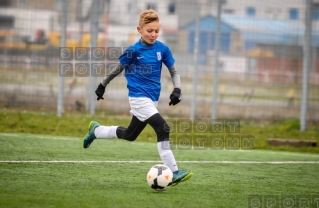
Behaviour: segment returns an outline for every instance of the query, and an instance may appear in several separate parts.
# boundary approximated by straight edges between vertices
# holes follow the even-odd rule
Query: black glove
[[[96,95],[98,96],[97,99],[97,100],[104,99],[103,96],[105,92],[105,86],[104,86],[100,83],[95,91]]]
[[[174,89],[170,96],[170,100],[171,100],[169,104],[169,106],[171,105],[175,106],[174,105],[178,104],[181,100],[181,89],[177,88],[174,88]]]

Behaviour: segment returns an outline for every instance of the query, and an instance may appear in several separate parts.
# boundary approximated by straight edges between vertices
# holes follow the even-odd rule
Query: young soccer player
[[[161,77],[162,63],[166,65],[170,73],[174,87],[174,89],[170,96],[170,100],[169,105],[177,105],[181,100],[181,88],[180,77],[174,65],[175,61],[168,46],[161,42],[156,40],[159,34],[161,25],[158,15],[154,10],[146,10],[141,13],[137,31],[141,34],[141,38],[134,44],[127,48],[119,58],[119,63],[116,68],[106,75],[95,91],[98,100],[102,99],[106,88],[110,81],[124,70],[127,81],[128,94],[132,117],[131,121],[128,127],[116,126],[104,126],[93,120],[89,125],[89,130],[83,141],[83,147],[88,148],[93,141],[98,138],[118,138],[130,141],[134,141],[145,127],[148,124],[153,128],[157,136],[157,148],[164,165],[166,165],[173,171],[173,186],[181,182],[188,180],[193,174],[192,172],[183,171],[179,170],[169,144],[169,127],[158,111],[157,107],[161,89],[161,85],[160,81]]]

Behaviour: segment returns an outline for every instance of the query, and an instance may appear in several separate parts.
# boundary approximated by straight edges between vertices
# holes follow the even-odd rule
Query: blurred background
[[[0,0],[0,106],[5,109],[30,109],[42,112],[57,112],[57,116],[62,116],[66,112],[85,112],[92,116],[98,114],[116,114],[120,116],[130,115],[125,78],[122,74],[117,77],[107,86],[104,100],[97,102],[94,90],[104,76],[91,76],[89,67],[75,68],[75,64],[84,62],[71,59],[60,60],[60,47],[69,47],[73,49],[80,47],[120,47],[127,47],[137,41],[140,37],[136,30],[140,12],[146,9],[155,9],[160,17],[162,26],[159,39],[168,45],[172,51],[181,77],[183,98],[182,102],[174,107],[168,107],[169,97],[173,87],[167,68],[163,66],[162,87],[159,109],[162,114],[194,119],[199,118],[221,118],[272,121],[290,119],[298,119],[302,122],[319,122],[319,0],[192,0],[117,0]],[[90,67],[93,62],[105,64],[103,75],[110,70],[108,66],[117,61],[106,60],[88,61]],[[73,69],[66,74],[61,73],[61,63],[72,63]]]

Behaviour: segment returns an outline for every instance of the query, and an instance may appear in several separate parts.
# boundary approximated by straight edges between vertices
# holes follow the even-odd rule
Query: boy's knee
[[[165,141],[169,140],[170,128],[167,122],[163,119],[159,113],[156,113],[148,119],[145,121],[150,125],[151,125],[155,132],[156,132],[157,136],[157,140],[158,142]]]
[[[132,142],[136,140],[137,138],[138,137],[131,136],[127,136],[126,135],[125,140]]]
[[[155,131],[157,135],[157,142],[165,141],[169,140],[169,137],[170,129],[167,123],[165,121],[165,124],[161,127],[157,128]]]
[[[123,139],[131,142],[136,140],[137,139],[137,135],[136,137],[135,135],[128,132],[127,129],[127,128],[120,126],[117,129],[116,134],[117,132],[117,137],[121,139]]]

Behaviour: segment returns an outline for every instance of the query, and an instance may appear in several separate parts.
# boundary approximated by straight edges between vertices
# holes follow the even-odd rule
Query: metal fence
[[[175,107],[169,107],[169,95],[173,87],[168,71],[164,65],[162,76],[162,89],[159,105],[160,112],[167,115],[175,115],[186,118],[210,118],[215,108],[218,118],[227,118],[269,120],[281,120],[301,117],[303,92],[307,93],[307,121],[319,121],[319,3],[315,1],[284,0],[280,1],[232,0],[223,1],[215,0],[165,0],[161,1],[145,0],[124,0],[120,1],[106,0],[76,0],[72,1],[56,0],[9,0],[0,2],[0,74],[0,105],[6,108],[14,107],[33,108],[43,112],[57,110],[58,104],[62,105],[61,112],[88,111],[91,115],[96,113],[124,115],[129,115],[129,108],[125,77],[121,75],[115,78],[107,87],[104,101],[95,102],[94,89],[116,61],[107,59],[109,48],[125,48],[139,39],[136,29],[140,11],[152,8],[158,12],[162,25],[159,40],[167,44],[172,51],[181,77],[183,97],[183,101]],[[84,50],[90,51],[91,46],[103,48],[106,58],[102,60],[84,59],[61,59],[61,46],[67,47],[74,51],[73,58],[78,53]],[[105,64],[104,70],[99,74],[92,75],[92,64]],[[307,28],[307,2],[311,4],[311,29]],[[61,63],[70,63],[72,70],[65,74],[61,73]],[[311,32],[310,45],[305,48],[307,30]],[[308,76],[306,84],[303,79],[303,72],[306,68]],[[222,5],[218,11],[218,1]],[[84,63],[84,67],[75,67]],[[307,86],[305,92],[302,85]],[[66,27],[64,33],[63,22]],[[220,19],[217,12],[221,13]]]

